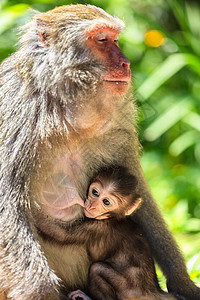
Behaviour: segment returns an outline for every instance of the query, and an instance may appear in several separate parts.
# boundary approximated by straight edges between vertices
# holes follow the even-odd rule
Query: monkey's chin
[[[84,208],[84,213],[87,218],[97,219],[95,218],[98,216],[94,215],[88,211],[86,210],[88,209]]]
[[[106,214],[94,215],[88,211],[86,210],[88,209],[84,208],[84,213],[87,218],[90,218],[98,220],[103,220],[108,218],[104,215]]]
[[[108,89],[117,96],[121,96],[125,95],[129,87],[129,82],[125,81],[113,81],[103,80],[103,88],[104,86],[107,90]]]

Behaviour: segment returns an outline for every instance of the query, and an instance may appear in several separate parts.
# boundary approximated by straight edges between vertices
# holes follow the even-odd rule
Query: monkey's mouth
[[[95,218],[85,207],[84,209],[84,213],[86,217],[91,218]]]
[[[110,216],[108,216],[104,213],[105,214],[100,213],[99,215],[97,214],[93,214],[89,212],[85,207],[84,209],[84,213],[87,218],[93,218],[91,219],[102,220],[106,219]]]
[[[87,218],[91,218],[96,219],[98,218],[98,215],[90,213],[85,207],[84,209],[84,213]]]
[[[123,78],[119,79],[121,80],[117,80],[117,78],[107,79],[103,79],[103,85],[104,85],[106,89],[110,90],[113,95],[119,96],[123,96],[127,91],[129,87],[130,82],[129,78],[125,78],[127,77]]]
[[[110,74],[106,74],[101,78],[104,82],[112,84],[121,85],[128,85],[130,83],[131,79],[131,72],[129,68],[127,71],[128,72],[118,73],[113,73],[113,72]]]
[[[104,82],[113,84],[120,85],[118,84],[128,85],[129,81],[124,81],[110,80],[103,80]]]

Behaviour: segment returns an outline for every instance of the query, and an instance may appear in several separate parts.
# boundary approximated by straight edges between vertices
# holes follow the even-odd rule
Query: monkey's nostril
[[[129,69],[130,63],[123,62],[122,65],[123,68],[128,69]]]

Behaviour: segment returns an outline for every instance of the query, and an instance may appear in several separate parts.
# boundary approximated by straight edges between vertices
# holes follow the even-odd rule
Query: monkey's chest
[[[113,164],[118,164],[123,165],[126,160],[126,152],[128,157],[129,152],[127,149],[127,142],[129,138],[124,131],[119,130],[105,135],[86,140],[80,138],[74,143],[70,144],[65,141],[65,143],[57,141],[59,147],[44,151],[43,157],[45,157],[43,170],[40,175],[39,182],[39,201],[41,206],[43,206],[45,211],[54,218],[65,220],[71,219],[72,214],[71,210],[79,206],[84,206],[83,198],[85,199],[89,182],[94,175],[101,167]]]
[[[86,222],[87,234],[87,238],[86,245],[88,256],[91,262],[102,261],[108,260],[117,254],[115,250],[119,248],[119,244],[121,246],[119,233],[110,223],[109,218],[107,222],[107,220],[96,221],[98,220],[88,220],[89,224],[87,223]]]

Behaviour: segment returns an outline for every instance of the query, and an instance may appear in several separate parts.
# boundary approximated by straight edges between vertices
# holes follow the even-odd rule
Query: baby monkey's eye
[[[99,196],[99,192],[95,189],[93,187],[92,192],[92,194],[97,197]]]
[[[104,198],[106,199],[103,199],[103,204],[107,206],[111,205],[111,203],[108,199]]]

